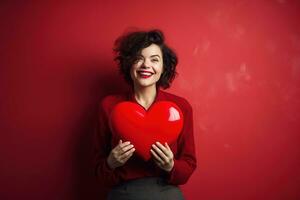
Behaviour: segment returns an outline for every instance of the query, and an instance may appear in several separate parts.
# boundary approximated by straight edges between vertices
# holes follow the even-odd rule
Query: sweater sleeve
[[[169,177],[167,179],[168,183],[175,185],[181,185],[186,183],[193,172],[196,168],[197,163],[196,159],[195,150],[194,138],[193,127],[193,112],[192,108],[188,102],[186,102],[186,106],[184,120],[184,126],[181,134],[179,138],[178,139],[177,144],[178,150],[176,155],[174,155],[174,165],[172,169],[169,173],[167,177]]]
[[[109,128],[107,116],[105,114],[103,101],[99,104],[98,113],[98,117],[95,125],[94,132],[94,158],[95,174],[98,180],[105,186],[109,187],[114,185],[118,183],[119,181],[115,171],[110,168],[107,162],[107,158],[111,150],[111,132]]]

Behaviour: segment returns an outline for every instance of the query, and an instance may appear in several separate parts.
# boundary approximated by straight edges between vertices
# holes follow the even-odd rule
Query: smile
[[[153,74],[153,73],[145,71],[139,71],[137,72],[140,77],[143,78],[148,78],[152,76]]]

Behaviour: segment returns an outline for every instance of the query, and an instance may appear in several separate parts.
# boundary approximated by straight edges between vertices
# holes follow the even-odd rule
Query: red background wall
[[[232,0],[228,1],[75,1],[66,2],[10,1],[1,3],[0,22],[1,26],[0,65],[0,120],[1,124],[0,163],[0,199],[99,199],[104,193],[93,177],[91,162],[92,127],[97,102],[105,95],[121,91],[126,87],[118,75],[116,65],[113,61],[112,47],[115,39],[129,27],[152,28],[161,28],[165,33],[169,44],[176,49],[180,60],[178,67],[179,75],[169,91],[188,98],[194,109],[195,135],[197,149],[198,167],[188,183],[182,187],[187,199],[201,199],[205,200],[224,199],[232,200],[239,199],[275,200],[284,199],[293,200],[300,199],[300,135],[300,11],[300,1],[285,0],[245,1]]]

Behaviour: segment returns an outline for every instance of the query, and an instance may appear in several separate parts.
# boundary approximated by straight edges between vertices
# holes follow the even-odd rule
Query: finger
[[[125,163],[132,157],[133,153],[130,153],[132,154],[128,154],[130,155],[120,161],[123,163]]]
[[[120,160],[126,160],[130,158],[134,153],[135,152],[135,148],[132,148],[132,149],[123,154],[120,158]]]
[[[153,160],[157,166],[158,165],[160,168],[161,166],[162,168],[163,164],[159,162],[159,161],[154,158]]]
[[[165,142],[165,146],[170,152],[171,150],[171,149],[168,144],[169,143]]]
[[[125,141],[127,142],[124,142],[119,145],[120,147],[121,148],[122,148],[130,144],[130,141]]]
[[[159,156],[154,150],[150,149],[151,154],[154,161],[158,164],[159,163],[160,165],[163,161]]]
[[[157,161],[161,164],[164,164],[165,163],[161,158],[154,150],[150,149],[151,153],[156,161]]]
[[[118,143],[119,144],[115,146],[114,149],[114,150],[118,150],[121,144],[122,144],[122,140],[120,139]]]
[[[167,161],[168,159],[167,155],[156,145],[154,144],[153,143],[152,148],[155,152],[163,161]]]
[[[129,141],[125,142],[122,142],[122,140],[120,140],[119,143],[115,148],[115,150],[119,152],[122,148],[130,144],[130,142]]]
[[[118,158],[122,161],[123,161],[127,159],[127,160],[132,156],[134,151],[135,151],[135,148],[133,148],[124,153]]]
[[[117,146],[113,149],[115,153],[115,154],[119,155],[120,153],[124,153],[122,151],[122,147],[127,146],[125,145],[129,145],[127,144],[131,142],[122,142],[122,140],[119,140],[119,142]]]
[[[160,149],[161,152],[163,152],[163,155],[162,156],[164,155],[168,157],[171,157],[169,150],[160,143],[158,142],[156,142],[156,146]],[[163,158],[165,157],[161,157]]]
[[[168,153],[168,149],[159,142],[156,142],[156,146],[160,148],[160,150],[164,152],[164,153]]]
[[[126,152],[134,147],[131,143],[130,145],[128,145],[120,149],[121,153],[122,154]]]

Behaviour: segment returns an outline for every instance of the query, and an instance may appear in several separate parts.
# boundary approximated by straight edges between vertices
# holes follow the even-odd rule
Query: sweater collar
[[[157,88],[156,96],[152,104],[153,104],[158,101],[160,101],[164,99],[163,91],[160,90],[162,89]],[[132,87],[129,91],[128,98],[128,100],[139,104],[136,99],[135,96],[134,90]]]

